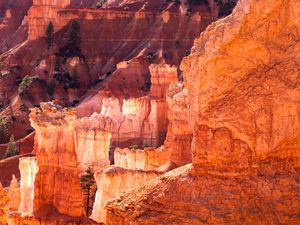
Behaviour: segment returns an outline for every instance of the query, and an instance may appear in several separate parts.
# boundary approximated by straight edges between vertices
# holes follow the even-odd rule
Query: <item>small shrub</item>
[[[22,79],[22,80],[20,84],[19,85],[18,91],[20,95],[24,93],[31,84],[33,80],[33,77],[31,77],[27,75]]]
[[[81,176],[80,180],[81,186],[82,189],[86,198],[85,204],[86,206],[86,215],[89,216],[91,208],[90,207],[90,203],[93,202],[93,201],[95,197],[95,192],[96,192],[95,188],[93,188],[96,184],[94,177],[94,174],[90,167],[88,169],[85,174],[86,175]]]
[[[19,107],[19,110],[23,112],[26,112],[27,110],[27,108],[25,104],[21,104]]]
[[[108,1],[106,0],[99,0],[99,1],[95,3],[92,7],[92,8],[97,9],[104,7],[102,6]]]
[[[133,150],[135,149],[138,149],[138,145],[132,145],[128,148]]]
[[[151,62],[150,63],[154,61],[156,57],[155,53],[148,53],[146,57],[145,58],[149,61],[147,62]]]
[[[55,92],[56,85],[54,80],[51,80],[47,85],[47,92],[49,96],[53,96]]]
[[[51,46],[53,41],[53,37],[54,29],[52,22],[51,21],[48,25],[47,29],[46,30],[46,39],[48,50]]]
[[[229,15],[233,12],[232,11],[236,5],[237,4],[237,0],[230,0],[226,1],[222,0],[215,0],[216,3],[219,7],[219,12],[218,16],[220,17],[224,17]]]
[[[28,135],[32,133],[34,130],[32,129],[28,129],[26,132]]]
[[[8,133],[8,129],[7,125],[2,116],[0,116],[0,144],[4,143],[6,140]]]
[[[7,148],[4,158],[8,158],[19,154],[19,149],[16,142],[15,141],[13,134],[10,138]]]
[[[69,87],[75,89],[75,88],[79,88],[80,86],[80,84],[78,76],[75,70],[74,73],[72,75]]]

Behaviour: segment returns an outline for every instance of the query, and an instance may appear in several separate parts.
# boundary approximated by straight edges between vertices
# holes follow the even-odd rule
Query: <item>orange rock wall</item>
[[[117,148],[114,153],[114,158],[115,166],[124,168],[125,169],[129,169],[152,170],[159,170],[159,168],[169,161],[170,156],[170,152],[165,149],[164,147],[161,147],[157,149],[149,148],[145,148],[141,150],[139,149],[130,149],[126,148],[122,149],[121,148]]]
[[[176,165],[181,166],[191,162],[192,160],[192,156],[191,145],[193,136],[192,131],[189,126],[188,113],[188,99],[187,92],[184,88],[184,83],[172,83],[169,88],[167,96],[168,108],[168,118],[170,122],[168,128],[166,139],[164,143],[166,150],[171,152],[170,161]]]
[[[9,202],[9,198],[1,183],[0,184],[0,224],[1,224],[5,225],[7,221],[8,212],[9,210],[8,206]]]
[[[77,159],[75,150],[73,130],[73,124],[76,117],[72,111],[66,111],[61,108],[55,106],[54,104],[44,103],[40,109],[36,108],[32,110],[30,119],[32,125],[36,131],[36,137],[35,150],[37,157],[37,162],[39,170],[36,176],[35,186],[34,211],[41,210],[48,205],[53,206],[59,213],[74,217],[84,216],[83,195],[79,179],[79,172],[77,166]]]
[[[20,185],[15,176],[13,174],[12,178],[8,191],[8,197],[10,198],[9,207],[10,211],[17,211],[19,207],[20,203]]]
[[[231,15],[210,25],[195,42],[191,55],[185,58],[180,67],[183,72],[185,83],[183,89],[170,96],[169,103],[176,102],[175,106],[179,108],[180,102],[187,103],[185,115],[178,115],[172,119],[183,118],[187,123],[187,131],[192,133],[192,164],[178,168],[154,180],[149,181],[143,186],[127,193],[123,197],[109,203],[106,208],[107,212],[106,224],[245,224],[299,224],[300,187],[298,181],[299,173],[300,125],[299,108],[300,102],[299,87],[299,53],[300,45],[296,37],[299,37],[299,23],[300,9],[298,0],[239,0],[237,6]],[[167,138],[166,145],[175,142]],[[170,134],[177,130],[171,127]]]
[[[184,60],[181,66],[186,80],[190,110],[189,114],[191,129],[197,129],[197,125],[204,125],[212,129],[227,128],[231,134],[220,134],[226,143],[227,150],[231,149],[236,155],[236,150],[229,146],[238,141],[242,142],[238,151],[245,151],[249,148],[255,158],[263,158],[276,149],[283,147],[282,152],[290,139],[299,137],[300,129],[300,119],[298,115],[300,95],[298,90],[299,84],[296,71],[298,67],[297,60],[292,59],[297,53],[300,44],[287,36],[297,36],[299,25],[297,17],[300,13],[300,9],[292,7],[298,1],[261,1],[257,2],[243,0],[239,3],[232,16],[209,26],[207,30],[195,43],[192,54]],[[278,17],[278,13],[286,14],[285,18]],[[193,149],[197,156],[196,144]],[[251,15],[260,15],[255,18]],[[247,35],[252,32],[251,38]],[[225,35],[216,36],[221,33]],[[221,154],[222,148],[219,153],[215,155]],[[217,25],[222,25],[220,29]],[[216,38],[211,38],[213,34]],[[213,47],[214,52],[210,51]],[[261,12],[262,8],[266,9]]]
[[[30,9],[28,13],[28,28],[29,26],[28,35],[28,39],[31,40],[37,39],[37,38],[45,36],[45,34],[47,27],[50,22],[52,22],[54,26],[54,30],[56,31],[63,27],[65,24],[61,23],[61,19],[58,14],[58,11],[65,7],[69,6],[70,4],[70,0],[34,0],[33,5]]]
[[[117,167],[111,167],[103,173],[96,174],[96,180],[98,189],[96,195],[96,197],[91,218],[92,219],[98,222],[106,222],[106,212],[105,207],[108,201],[120,196],[125,191],[138,187],[143,184],[147,181],[151,179],[155,178],[162,174],[162,173],[155,171],[130,170]]]
[[[99,130],[90,129],[83,124],[79,122],[76,127],[74,132],[75,150],[77,158],[78,163],[78,167],[81,172],[86,171],[89,167],[94,170],[95,170],[107,167],[110,163],[109,162],[109,151],[111,135],[110,133],[105,131]]]

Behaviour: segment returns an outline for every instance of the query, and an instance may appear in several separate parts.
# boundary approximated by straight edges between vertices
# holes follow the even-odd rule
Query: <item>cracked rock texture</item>
[[[107,205],[107,224],[260,224],[300,224],[300,186],[299,182],[300,118],[299,114],[300,98],[299,62],[298,56],[300,51],[299,36],[300,25],[299,21],[300,11],[298,0],[240,0],[233,14],[210,25],[195,42],[191,55],[185,58],[181,65],[185,82],[185,89],[187,96],[188,120],[189,128],[192,132],[192,163],[172,171],[124,195],[122,199],[115,200]]]

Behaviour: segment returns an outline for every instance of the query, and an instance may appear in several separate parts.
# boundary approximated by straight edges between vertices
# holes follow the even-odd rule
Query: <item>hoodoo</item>
[[[299,182],[300,150],[300,43],[299,0],[183,0],[177,1],[155,0],[32,0],[2,0],[0,4],[0,225],[159,225],[243,224],[248,225],[277,224],[300,224],[300,186]]]

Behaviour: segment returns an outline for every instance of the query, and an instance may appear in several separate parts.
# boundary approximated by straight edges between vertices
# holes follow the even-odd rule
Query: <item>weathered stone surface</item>
[[[106,208],[107,212],[107,225],[124,224],[122,225],[137,224],[142,224],[153,225],[157,224],[174,225],[180,224],[189,225],[220,224],[247,224],[251,225],[270,224],[274,225],[281,224],[297,224],[300,222],[299,213],[299,203],[300,199],[298,178],[299,174],[283,161],[275,165],[266,164],[260,169],[258,174],[252,174],[248,176],[240,175],[225,175],[207,173],[207,168],[201,168],[195,167],[190,164],[174,170],[158,178],[147,183],[143,186],[127,193],[121,198],[109,203]],[[285,167],[284,171],[280,171],[275,167]]]
[[[39,168],[35,157],[25,157],[19,159],[19,168],[21,176],[20,185],[19,195],[20,199],[19,201],[18,212],[19,212],[24,215],[29,214],[29,215],[33,213],[34,198],[35,192],[35,181],[36,175],[38,172]]]
[[[96,174],[96,180],[98,189],[96,195],[95,204],[94,202],[93,212],[91,216],[92,219],[99,222],[106,222],[106,211],[104,208],[109,200],[115,199],[115,198],[120,196],[124,192],[140,186],[144,184],[147,181],[159,176],[163,173],[154,170],[150,171],[136,170],[128,170],[118,167],[112,167],[107,170]]]
[[[197,125],[205,125],[212,129],[227,128],[231,133],[231,139],[237,139],[244,143],[253,153],[254,158],[263,158],[276,149],[285,152],[290,139],[298,138],[300,132],[299,105],[300,98],[298,72],[299,64],[295,57],[299,51],[300,45],[293,37],[299,37],[299,28],[298,17],[300,13],[300,9],[293,6],[299,3],[295,1],[257,1],[241,0],[232,15],[211,25],[194,44],[192,54],[184,60],[181,66],[183,70],[189,97],[190,109],[189,115],[191,128],[195,130]],[[299,155],[296,150],[293,156]],[[286,15],[282,17],[277,15]]]
[[[15,176],[13,174],[12,178],[8,191],[8,196],[10,199],[9,206],[9,210],[12,211],[17,211],[19,207],[20,203],[20,185]]]
[[[41,109],[36,108],[32,110],[30,117],[32,125],[36,130],[36,137],[35,150],[37,157],[37,162],[39,170],[36,176],[34,191],[34,212],[41,210],[48,205],[53,206],[59,213],[74,217],[79,217],[84,216],[83,199],[83,195],[79,179],[79,172],[77,166],[77,160],[74,143],[73,126],[76,117],[73,111],[64,109],[52,103],[41,103]]]
[[[170,152],[168,151],[163,147],[157,148],[158,149],[150,148],[147,147],[143,149],[130,149],[126,148],[122,149],[121,148],[117,148],[114,153],[114,160],[115,166],[120,167],[125,169],[129,169],[152,170],[160,170],[161,167],[169,161],[170,157]]]
[[[91,129],[81,122],[78,122],[75,126],[74,136],[75,146],[75,150],[77,158],[78,163],[78,167],[81,172],[86,171],[89,167],[96,172],[99,168],[100,169],[106,168],[110,164],[109,159],[109,150],[111,137],[111,133],[101,130],[95,129]]]
[[[51,21],[53,23],[55,31],[56,31],[63,27],[66,23],[62,24],[58,15],[58,11],[70,5],[70,0],[34,0],[33,5],[30,9],[28,13],[28,20],[27,18],[29,30],[28,31],[28,36],[29,40],[33,40],[44,36],[48,25]]]
[[[174,170],[161,177],[149,182],[142,187],[129,192],[122,198],[109,203],[107,207],[107,224],[268,224],[296,224],[300,223],[299,210],[300,201],[299,170],[299,142],[300,126],[299,107],[300,103],[298,71],[300,64],[297,57],[300,47],[297,37],[299,37],[299,23],[300,9],[296,6],[299,1],[240,0],[233,14],[210,25],[195,43],[191,55],[185,58],[181,66],[184,76],[187,101],[187,116],[189,127],[193,134],[192,149],[192,164]]]
[[[170,161],[176,165],[181,166],[190,163],[192,160],[192,156],[191,145],[193,136],[192,131],[189,126],[188,113],[188,100],[187,91],[184,87],[184,83],[172,83],[169,87],[167,95],[168,109],[168,115],[169,123],[167,135],[164,144],[166,150],[171,152]]]
[[[8,206],[9,202],[9,198],[1,183],[0,184],[0,224],[6,225],[7,223],[7,219],[9,208]]]

